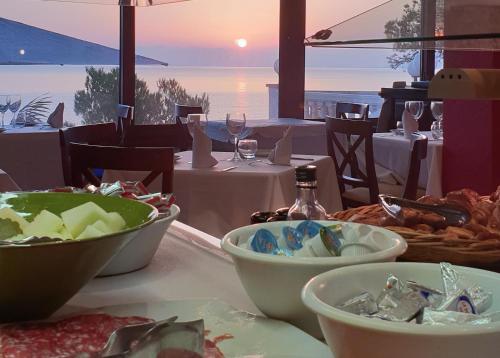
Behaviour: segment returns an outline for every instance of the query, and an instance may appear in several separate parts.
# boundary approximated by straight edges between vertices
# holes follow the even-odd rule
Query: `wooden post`
[[[135,6],[120,6],[120,67],[119,90],[119,103],[122,104],[134,107],[135,105]]]
[[[437,12],[435,0],[423,0],[421,4],[421,20],[422,35],[427,36],[435,36],[436,20],[436,12]],[[421,51],[420,76],[420,80],[425,81],[429,81],[433,78],[435,70],[435,50],[428,49],[424,49]]]
[[[304,43],[305,35],[306,13],[306,0],[280,0],[280,20],[279,53],[279,118],[304,118],[304,101],[305,79],[305,48]]]

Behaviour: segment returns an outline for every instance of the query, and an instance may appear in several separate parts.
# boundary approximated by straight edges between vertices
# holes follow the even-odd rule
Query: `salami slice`
[[[145,323],[153,320],[141,317],[115,317],[105,314],[90,314],[76,316],[56,322],[32,323],[7,325],[0,327],[0,357],[5,358],[63,358],[99,352],[105,345],[111,333],[122,326]]]

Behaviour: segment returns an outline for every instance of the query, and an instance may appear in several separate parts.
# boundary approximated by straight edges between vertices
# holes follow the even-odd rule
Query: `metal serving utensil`
[[[13,241],[5,240],[0,240],[0,246],[19,246],[35,244],[46,243],[55,242],[59,242],[63,241],[63,240],[59,238],[41,237],[31,236],[21,240],[11,240]]]
[[[379,200],[386,213],[402,224],[404,224],[403,208],[422,210],[434,213],[444,217],[445,221],[443,224],[446,226],[462,226],[471,220],[471,215],[467,210],[460,207],[446,204],[441,205],[437,204],[425,204],[410,200],[381,194],[379,196]]]
[[[99,358],[112,357],[120,357],[131,352],[131,344],[135,341],[147,337],[149,333],[158,327],[162,328],[170,325],[178,319],[177,315],[172,317],[158,322],[150,322],[142,324],[130,325],[122,327],[114,331],[110,336],[106,344],[99,354]]]

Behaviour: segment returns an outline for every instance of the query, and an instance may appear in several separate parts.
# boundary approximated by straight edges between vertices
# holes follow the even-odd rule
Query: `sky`
[[[136,44],[138,53],[176,65],[271,66],[278,55],[279,7],[280,0],[191,0],[189,1],[136,9]],[[109,5],[84,4],[37,0],[17,0],[15,1],[2,1],[0,16],[71,36],[117,48],[119,41],[119,10],[117,6]],[[383,0],[307,0],[307,27],[306,34],[311,35],[320,29],[326,28],[383,2]],[[315,66],[340,66],[359,65],[366,61],[363,50],[324,50],[314,49],[307,52],[308,64]],[[385,52],[383,56],[378,56],[371,50],[372,61],[368,61],[373,66],[385,66]],[[234,41],[241,38],[246,39],[248,44],[246,48],[239,48]]]

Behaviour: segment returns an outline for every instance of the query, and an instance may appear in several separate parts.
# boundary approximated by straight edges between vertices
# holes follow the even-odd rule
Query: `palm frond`
[[[26,104],[19,112],[19,114],[24,114],[26,121],[34,123],[39,122],[44,122],[48,116],[50,111],[50,106],[52,103],[51,96],[46,93],[35,98]]]

